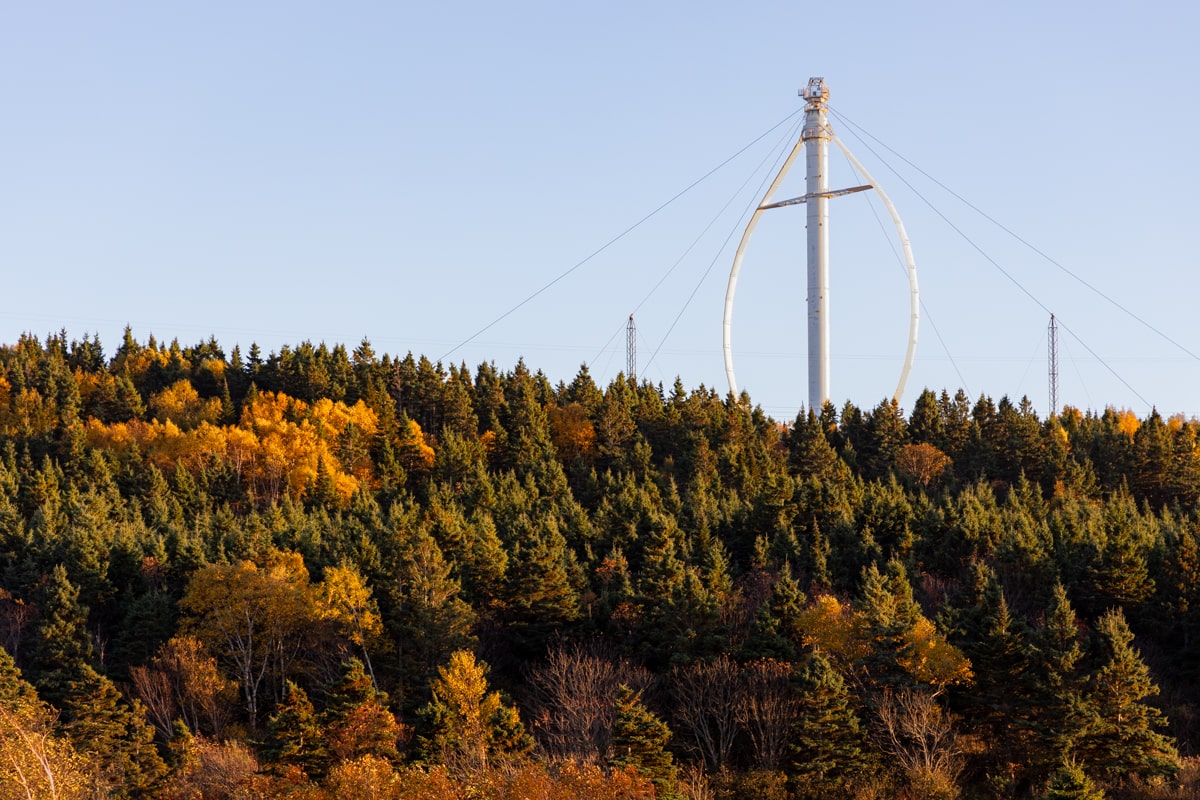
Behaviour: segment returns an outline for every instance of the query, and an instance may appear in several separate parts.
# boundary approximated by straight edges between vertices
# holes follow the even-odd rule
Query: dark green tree
[[[611,753],[608,760],[609,766],[619,768],[632,767],[653,782],[658,798],[677,798],[676,775],[676,766],[668,746],[673,735],[667,724],[642,703],[642,693],[622,684],[618,691],[617,710],[613,726]]]
[[[65,567],[58,565],[52,571],[46,584],[42,588],[37,602],[42,615],[37,627],[31,671],[41,697],[60,709],[71,694],[71,684],[80,668],[88,664],[93,654],[86,628],[87,611],[79,602],[79,591],[69,579]]]
[[[862,660],[868,680],[877,687],[908,685],[913,679],[904,665],[913,661],[913,648],[915,644],[910,634],[922,616],[903,567],[898,561],[890,561],[882,572],[873,563],[864,571],[861,597],[857,606],[865,625],[869,651]]]
[[[805,604],[804,594],[793,577],[789,566],[786,562],[772,583],[770,597],[759,607],[740,652],[740,658],[744,660],[773,659],[784,661],[794,661],[800,645],[800,633],[798,621]]]
[[[69,692],[60,705],[62,728],[75,745],[77,751],[89,761],[98,783],[106,785],[111,797],[134,798],[152,797],[159,781],[166,774],[167,769],[154,744],[154,729],[145,719],[144,710],[138,701],[129,706],[112,681],[85,663],[76,667],[67,684]]]
[[[1083,725],[1072,751],[1082,764],[1116,782],[1135,775],[1146,778],[1156,776],[1173,776],[1179,769],[1178,754],[1170,738],[1158,731],[1166,727],[1166,719],[1159,710],[1145,703],[1146,699],[1157,694],[1158,690],[1138,652],[1132,645],[1133,636],[1119,608],[1105,614],[1096,624],[1096,644],[1099,666],[1090,676],[1086,686]]]
[[[945,421],[939,408],[937,396],[932,390],[924,389],[915,402],[908,421],[908,431],[910,439],[914,444],[929,444],[939,448],[944,442]]]
[[[390,543],[390,557],[397,560],[388,570],[395,582],[384,586],[381,598],[381,613],[384,623],[396,644],[399,672],[409,708],[419,705],[427,696],[427,686],[436,669],[452,652],[473,646],[475,641],[472,629],[475,619],[474,611],[460,596],[460,585],[434,539],[421,528],[398,532],[399,536]],[[409,523],[397,512],[393,512],[390,526],[405,528]]]
[[[853,706],[851,696],[842,678],[820,652],[815,652],[807,660],[797,676],[802,699],[800,715],[795,725],[792,748],[793,756],[789,772],[802,798],[833,798],[850,797],[854,787],[871,766],[871,759],[865,730]]]
[[[940,618],[944,627],[950,630],[950,640],[970,659],[974,676],[973,682],[957,691],[956,698],[966,712],[965,717],[989,746],[981,758],[990,774],[998,774],[1008,765],[1024,764],[1028,759],[1029,716],[1032,696],[1035,690],[1030,660],[1031,633],[1021,618],[1011,613],[1002,587],[994,572],[983,563],[974,564],[970,597],[971,605],[957,610],[944,609]]]
[[[286,682],[285,699],[269,719],[266,740],[262,749],[263,755],[277,773],[287,767],[297,767],[311,778],[321,778],[329,767],[330,761],[326,738],[313,705],[304,690],[290,680]]]
[[[1034,636],[1033,673],[1037,679],[1030,708],[1031,750],[1031,767],[1044,777],[1069,757],[1077,737],[1086,724],[1087,713],[1084,696],[1084,680],[1080,663],[1084,655],[1079,639],[1078,622],[1064,587],[1056,583],[1044,625]]]

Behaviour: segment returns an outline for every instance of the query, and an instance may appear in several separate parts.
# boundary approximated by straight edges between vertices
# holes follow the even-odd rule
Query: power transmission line
[[[797,110],[780,121],[656,208],[594,251],[477,331],[440,357],[438,361],[443,361],[455,352],[506,318],[587,263],[656,215],[735,159],[755,144],[786,123],[801,112]]]

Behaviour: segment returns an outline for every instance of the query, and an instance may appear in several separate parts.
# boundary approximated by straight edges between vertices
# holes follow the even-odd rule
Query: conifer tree
[[[393,556],[399,560],[390,571],[395,579],[382,587],[390,606],[384,610],[384,622],[397,646],[402,681],[410,704],[427,698],[425,687],[439,665],[453,652],[473,645],[475,640],[471,631],[475,618],[473,610],[460,596],[460,587],[436,542],[420,527],[401,534],[401,539],[392,542]],[[406,524],[393,514],[392,527]]]
[[[653,782],[656,789],[656,797],[665,799],[676,798],[676,768],[673,757],[667,748],[672,736],[671,732],[666,723],[644,705],[641,699],[642,693],[622,684],[618,691],[617,712],[614,723],[609,765],[617,768],[632,767]]]
[[[799,638],[798,623],[805,604],[805,596],[792,576],[790,567],[786,562],[773,582],[769,599],[761,605],[755,616],[740,654],[742,659],[749,660],[765,658],[789,661],[795,660]]]
[[[838,462],[838,456],[826,437],[821,421],[813,411],[806,412],[802,410],[794,422],[788,440],[789,466],[793,472],[803,478],[815,477],[826,478],[833,472]]]
[[[865,478],[882,478],[892,469],[898,451],[908,440],[907,423],[901,413],[896,398],[881,402],[865,420],[865,430],[860,444],[856,443],[855,447],[859,465]]]
[[[1157,605],[1159,611],[1153,618],[1153,627],[1175,655],[1172,664],[1184,680],[1195,682],[1200,676],[1200,543],[1191,523],[1180,521],[1177,533],[1167,539],[1158,590]]]
[[[1034,637],[1034,673],[1039,678],[1035,687],[1029,725],[1032,729],[1033,766],[1044,775],[1061,763],[1069,756],[1075,739],[1084,726],[1085,714],[1083,692],[1083,677],[1080,672],[1080,662],[1084,654],[1080,645],[1076,616],[1061,582],[1055,586],[1044,626]]]
[[[442,434],[452,432],[461,437],[474,438],[479,434],[479,420],[474,410],[472,401],[473,389],[469,373],[464,364],[461,368],[451,365],[448,379],[443,388],[441,397],[442,419]]]
[[[68,684],[70,691],[60,706],[63,730],[74,743],[77,751],[87,759],[98,782],[109,787],[110,796],[120,798],[152,797],[158,781],[166,774],[167,769],[154,744],[154,729],[146,720],[140,703],[127,704],[112,681],[85,663],[77,667]]]
[[[426,758],[432,758],[468,774],[481,770],[495,757],[524,752],[532,747],[532,740],[526,733],[515,708],[504,702],[498,691],[490,691],[487,679],[488,665],[477,660],[471,651],[461,650],[451,654],[448,663],[439,667],[437,677],[431,682],[432,700],[418,712],[424,724],[424,732],[419,742]]]
[[[803,797],[849,797],[856,782],[866,771],[870,764],[865,731],[851,703],[851,697],[844,682],[826,658],[818,651],[810,656],[799,674],[799,689],[802,696],[800,717],[796,724],[792,748],[793,758],[790,771]]]
[[[376,690],[371,679],[358,659],[351,659],[343,664],[341,680],[328,691],[326,706],[320,717],[324,737],[332,757],[339,761],[350,760],[367,756],[385,759],[394,763],[399,761],[399,743],[405,732],[388,708],[388,694]]]
[[[91,658],[91,646],[85,629],[87,612],[79,603],[79,591],[68,578],[65,567],[58,565],[52,571],[46,584],[42,589],[38,601],[41,617],[38,626],[31,671],[41,696],[53,705],[60,707],[71,692],[70,683],[76,670]]]
[[[1169,738],[1157,731],[1166,726],[1166,719],[1159,710],[1144,703],[1145,699],[1157,694],[1158,690],[1138,652],[1132,645],[1133,636],[1120,609],[1115,609],[1102,616],[1096,626],[1099,667],[1089,678],[1085,695],[1084,724],[1073,750],[1082,763],[1114,780],[1121,780],[1133,775],[1146,777],[1175,775],[1179,768],[1177,751]]]
[[[864,572],[861,600],[858,607],[865,625],[869,650],[864,660],[867,671],[872,681],[879,686],[907,683],[909,678],[902,665],[911,660],[913,643],[909,634],[922,617],[903,568],[897,561],[891,561],[883,573],[872,563]]]
[[[513,624],[518,645],[539,649],[554,627],[577,620],[580,616],[579,597],[571,578],[574,556],[560,531],[557,516],[547,515],[539,519],[522,514],[510,532],[512,539],[504,605],[506,618]]]
[[[1081,583],[1086,603],[1083,610],[1089,614],[1099,614],[1111,607],[1118,606],[1129,609],[1131,613],[1153,594],[1155,583],[1149,572],[1148,553],[1152,543],[1160,538],[1157,521],[1152,515],[1143,516],[1132,496],[1123,488],[1105,503],[1098,522],[1104,527],[1097,537],[1101,542],[1088,543],[1096,551]]]
[[[940,448],[944,443],[944,423],[939,406],[937,396],[930,389],[924,389],[915,402],[908,421],[908,431],[911,441],[915,444],[927,444]]]
[[[453,569],[454,574],[460,581],[463,596],[478,613],[494,612],[503,594],[503,587],[508,565],[508,555],[500,540],[491,516],[483,508],[477,508],[468,521],[461,506],[454,498],[448,485],[440,484],[431,491],[426,511],[430,534],[437,542]]]
[[[289,680],[286,684],[286,696],[268,722],[266,743],[263,748],[263,755],[278,771],[286,767],[298,767],[309,777],[320,778],[328,768],[330,761],[326,740],[313,705],[304,690]]]
[[[678,615],[680,599],[684,596],[689,571],[679,556],[678,530],[653,531],[651,540],[647,543],[643,566],[636,587],[640,639],[638,645],[650,663],[661,666],[667,663],[675,651],[681,625],[686,624]]]
[[[1068,760],[1053,773],[1047,786],[1044,800],[1105,800],[1104,792],[1095,787],[1093,783],[1080,766],[1074,760]]]
[[[146,721],[138,704],[127,705],[113,683],[92,666],[93,652],[85,630],[86,611],[78,603],[78,591],[67,578],[65,569],[60,564],[53,571],[41,597],[43,612],[34,662],[38,672],[38,684],[45,697],[61,712],[62,728],[81,754],[88,755],[95,779],[120,797],[144,797],[165,772],[165,766],[153,746],[153,729]]]
[[[1030,697],[1032,692],[1029,651],[1031,647],[1030,634],[1022,621],[1011,613],[1003,590],[994,572],[981,562],[973,566],[972,606],[944,614],[943,620],[953,630],[952,639],[971,661],[975,679],[973,683],[962,690],[972,723],[978,726],[991,744],[988,756],[1012,763],[1024,763],[1023,739],[1028,730],[1027,720]]]

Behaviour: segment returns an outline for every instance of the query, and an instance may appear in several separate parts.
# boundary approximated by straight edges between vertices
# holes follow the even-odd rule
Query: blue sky
[[[602,383],[624,368],[624,321],[634,312],[643,378],[726,389],[719,328],[726,281],[743,220],[783,146],[781,127],[658,214],[469,342],[470,338],[802,106],[796,92],[811,76],[824,75],[832,91],[833,127],[891,194],[913,240],[925,309],[917,362],[902,404],[908,410],[922,386],[1031,399],[1040,414],[1047,408],[1046,308],[1060,318],[1060,400],[1082,408],[1124,407],[1200,416],[1200,328],[1195,308],[1197,146],[1200,11],[1183,2],[1006,3],[529,3],[0,3],[0,173],[0,343],[28,332],[99,333],[111,355],[124,328],[189,345],[214,334],[224,346],[371,340],[376,350],[510,369],[520,357],[555,381],[570,381],[584,361]],[[833,398],[870,407],[894,391],[904,350],[907,304],[904,278],[876,202],[864,193],[834,201],[831,218]],[[791,418],[806,398],[803,209],[784,209],[764,219],[744,263],[733,320],[739,384],[774,417]],[[1168,341],[984,219],[903,162],[886,145],[1183,347]],[[832,184],[858,183],[843,158],[831,152]]]

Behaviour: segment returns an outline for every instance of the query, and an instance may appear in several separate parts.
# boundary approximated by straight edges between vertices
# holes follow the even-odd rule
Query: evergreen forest
[[[454,365],[308,342],[271,352],[137,340],[129,329],[111,356],[96,337],[30,336],[0,347],[0,798],[592,799],[1185,798],[1200,796],[1200,422],[1178,416],[1070,409],[1040,420],[1028,401],[925,390],[908,410],[887,399],[872,408],[827,406],[775,421],[743,395],[618,378],[600,387],[583,366],[567,385],[525,365]]]

